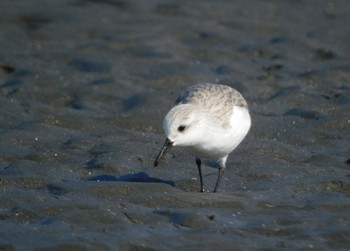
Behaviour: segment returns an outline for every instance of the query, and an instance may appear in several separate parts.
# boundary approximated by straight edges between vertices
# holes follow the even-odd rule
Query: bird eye
[[[179,132],[182,132],[187,128],[183,125],[181,125],[177,128]]]

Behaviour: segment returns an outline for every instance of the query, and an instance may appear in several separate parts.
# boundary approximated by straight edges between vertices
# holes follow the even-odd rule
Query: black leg
[[[213,192],[215,193],[215,191],[216,193],[219,186],[221,179],[225,169],[225,166],[221,167],[220,166],[219,171],[217,181]]]
[[[203,182],[201,168],[201,160],[198,158],[196,158],[196,163],[198,168],[200,179],[200,192],[204,192],[203,186]]]

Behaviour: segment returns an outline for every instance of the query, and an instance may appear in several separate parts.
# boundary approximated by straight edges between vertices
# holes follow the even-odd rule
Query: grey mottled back
[[[233,106],[247,107],[247,103],[240,93],[234,89],[226,85],[201,83],[187,87],[180,95],[176,100],[176,105],[183,104],[191,104],[198,105],[202,107],[207,109],[224,127],[230,126],[230,120],[233,110]]]

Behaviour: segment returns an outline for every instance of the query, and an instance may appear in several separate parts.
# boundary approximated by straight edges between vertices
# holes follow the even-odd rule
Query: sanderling
[[[200,181],[200,191],[203,192],[203,183],[201,167],[202,159],[207,166],[218,168],[218,175],[214,191],[216,192],[225,169],[227,157],[240,143],[248,133],[251,125],[251,121],[247,104],[244,98],[237,90],[225,85],[205,83],[200,83],[186,88],[176,100],[176,105],[168,112],[163,121],[164,130],[167,138],[163,147],[157,157],[154,164],[156,166],[166,153],[172,146],[180,146],[188,148],[194,154],[199,173]]]

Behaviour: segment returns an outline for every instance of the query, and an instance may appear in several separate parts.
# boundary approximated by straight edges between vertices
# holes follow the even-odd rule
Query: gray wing
[[[229,106],[234,106],[234,105],[243,107],[247,107],[247,103],[241,94],[237,91],[229,86],[217,84],[204,84],[200,83],[200,84],[193,85],[186,88],[178,97],[175,102],[176,105],[189,103],[196,104],[206,107],[210,109],[214,104],[214,106],[219,103],[224,103]],[[208,102],[208,100],[212,100],[214,102]]]
[[[229,86],[216,84],[197,84],[188,87],[182,92],[176,100],[176,105],[183,104],[191,104],[198,105],[202,107],[207,109],[210,114],[218,120],[218,122],[224,126],[229,126],[230,121],[226,118],[230,118],[233,111],[233,107],[236,106],[247,107],[247,104],[242,95],[237,91]]]

